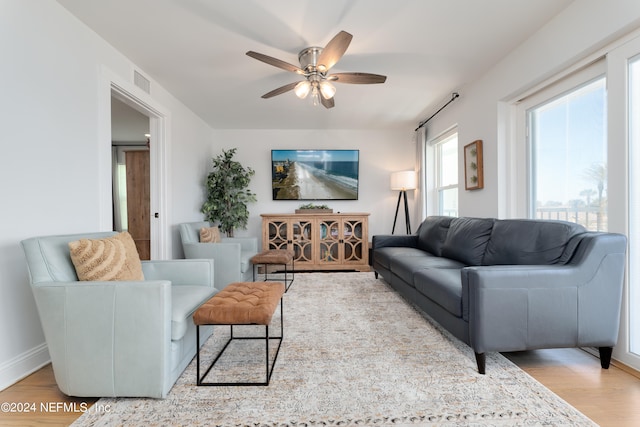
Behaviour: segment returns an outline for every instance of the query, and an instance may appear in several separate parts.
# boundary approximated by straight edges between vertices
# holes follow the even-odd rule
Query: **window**
[[[640,55],[628,59],[628,119],[629,127],[628,131],[630,159],[629,163],[630,183],[630,208],[629,235],[633,237],[629,239],[629,301],[630,305],[629,314],[629,349],[635,356],[640,356],[640,310],[636,309],[640,306],[640,242],[633,236],[638,236],[638,225],[640,218],[640,177],[636,168],[632,165],[637,165],[640,158],[640,151],[637,146],[640,142],[640,128],[637,121],[640,116]]]
[[[608,47],[600,59],[588,58],[581,69],[569,70],[547,87],[516,101],[513,120],[506,123],[506,144],[504,154],[509,163],[505,171],[506,181],[514,185],[506,186],[503,200],[507,217],[542,216],[569,220],[583,222],[592,230],[600,229],[627,234],[629,243],[626,284],[618,342],[612,357],[636,370],[640,369],[640,245],[637,238],[640,234],[640,175],[637,165],[640,160],[640,36],[633,39],[623,39]],[[512,124],[516,130],[510,139]]]
[[[640,239],[640,175],[637,167],[640,155],[640,37],[636,37],[611,50],[607,55],[607,75],[609,168],[608,169],[608,214],[609,230],[626,234],[628,238],[627,278],[625,291],[623,295],[623,306],[618,343],[614,348],[614,358],[636,370],[640,370]]]
[[[556,219],[579,223],[592,231],[606,231],[608,227],[607,208],[607,170],[606,81],[604,77],[600,76],[545,101],[527,110],[527,126],[529,137],[529,217],[543,219]]]
[[[439,215],[452,216],[458,216],[458,138],[457,129],[453,129],[438,137],[431,144],[433,149],[427,151],[433,153],[433,175],[434,190],[432,200],[434,207],[433,212]]]

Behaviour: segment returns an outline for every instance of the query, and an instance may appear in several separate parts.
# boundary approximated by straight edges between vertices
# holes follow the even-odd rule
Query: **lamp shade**
[[[390,178],[390,186],[392,190],[408,190],[415,189],[417,185],[417,179],[415,171],[411,170],[407,171],[393,172]]]
[[[334,96],[336,92],[336,88],[328,81],[321,81],[319,85],[320,87],[320,91],[322,95],[325,99],[330,99]]]
[[[300,82],[295,86],[294,91],[297,97],[301,98],[299,99],[304,99],[309,93],[311,89],[311,85],[309,81],[305,80]]]

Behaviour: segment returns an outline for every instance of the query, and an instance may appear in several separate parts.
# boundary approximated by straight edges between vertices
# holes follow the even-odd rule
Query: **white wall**
[[[398,193],[389,189],[390,172],[414,168],[415,148],[412,130],[402,131],[334,130],[217,130],[214,137],[216,149],[214,155],[220,153],[222,148],[227,149],[237,147],[236,159],[246,167],[252,167],[256,172],[249,187],[257,196],[257,203],[249,205],[250,217],[248,230],[240,230],[235,234],[242,235],[261,236],[261,213],[293,213],[295,209],[309,201],[273,201],[271,191],[271,149],[360,149],[359,186],[359,196],[357,201],[321,201],[316,203],[326,204],[336,212],[367,212],[371,214],[369,218],[369,234],[390,234],[392,227]],[[400,214],[396,230],[404,230],[404,216]],[[413,207],[414,201],[410,193],[409,204]]]
[[[460,216],[501,217],[508,215],[509,196],[507,189],[508,146],[514,142],[509,133],[509,118],[507,104],[518,95],[537,85],[640,25],[640,3],[636,0],[614,0],[605,2],[600,0],[581,0],[573,3],[532,37],[500,62],[484,76],[460,89],[460,98],[428,123],[428,133],[431,138],[456,123],[459,128],[460,172],[459,181],[463,185],[459,192]],[[464,170],[462,166],[463,146],[477,139],[483,139],[484,175],[484,190],[464,191]]]
[[[54,1],[0,0],[0,51],[3,55],[0,70],[0,145],[2,162],[0,176],[0,390],[49,360],[28,279],[26,265],[19,241],[32,236],[100,230],[102,213],[100,173],[104,163],[100,160],[101,126],[105,100],[109,98],[102,81],[105,68],[131,84],[134,65]],[[208,165],[206,155],[211,149],[212,129],[153,81],[151,97],[169,113],[168,190],[171,224],[193,218],[199,209],[193,201],[200,196],[200,176]]]

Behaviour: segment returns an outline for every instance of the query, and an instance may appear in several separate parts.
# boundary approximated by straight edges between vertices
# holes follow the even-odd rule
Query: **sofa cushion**
[[[452,314],[458,317],[462,317],[462,296],[461,273],[461,268],[430,268],[417,271],[414,276],[414,281],[416,290],[441,306]]]
[[[442,256],[457,260],[467,265],[481,265],[487,244],[489,240],[495,219],[489,218],[463,218],[454,218],[451,222],[442,250]]]
[[[400,258],[409,257],[422,257],[426,255],[424,251],[416,248],[408,247],[383,247],[375,249],[373,255],[374,259],[373,261],[375,265],[378,265],[388,270],[390,270],[391,260],[400,257]]]
[[[414,274],[420,270],[432,268],[435,269],[459,269],[465,266],[465,265],[455,260],[441,257],[437,257],[423,251],[423,255],[419,257],[396,257],[391,260],[390,266],[390,270],[408,284],[414,287]]]
[[[442,249],[451,221],[455,218],[444,216],[430,216],[423,221],[418,230],[418,247],[437,256],[442,256]]]
[[[196,309],[219,291],[215,288],[206,286],[180,285],[173,285],[171,288],[172,299],[171,304],[171,340],[178,340],[182,338],[188,329],[188,324],[193,322],[192,316]]]
[[[483,261],[483,265],[542,265],[566,263],[572,254],[578,240],[574,239],[570,251],[564,251],[573,237],[586,231],[581,225],[563,221],[516,219],[496,220],[491,233],[491,237],[487,246]]]

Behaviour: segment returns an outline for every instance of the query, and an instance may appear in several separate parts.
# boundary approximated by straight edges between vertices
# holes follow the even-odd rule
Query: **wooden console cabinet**
[[[276,249],[288,249],[294,251],[295,270],[346,270],[369,271],[368,230],[368,213],[307,213],[302,214],[262,214],[262,242],[263,250]]]

